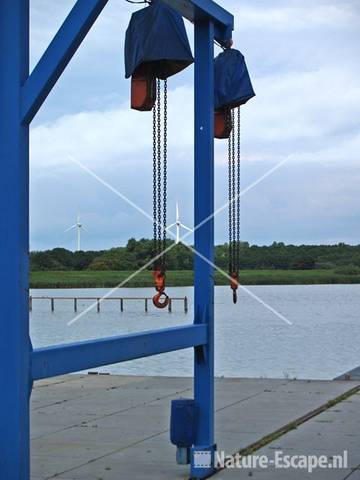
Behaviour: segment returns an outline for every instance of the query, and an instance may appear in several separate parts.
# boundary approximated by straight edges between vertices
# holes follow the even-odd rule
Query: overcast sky
[[[289,157],[286,163],[243,196],[241,210],[241,238],[252,243],[267,244],[277,240],[292,243],[360,243],[360,4],[358,0],[287,0],[219,0],[220,4],[234,13],[236,18],[235,45],[245,56],[257,96],[242,109],[242,187],[246,188],[282,160]],[[83,235],[83,249],[104,249],[125,244],[129,237],[151,237],[152,223],[67,158],[73,156],[149,213],[152,209],[152,151],[151,114],[132,111],[129,107],[129,81],[124,78],[124,34],[132,12],[137,8],[122,0],[110,0],[33,123],[31,131],[31,250],[60,246],[75,249],[75,233],[63,231],[75,222],[78,210],[89,231]],[[189,226],[193,225],[193,67],[169,80],[169,221],[174,222],[176,199],[180,205],[181,220]],[[74,0],[31,0],[31,62],[34,66],[72,6]],[[216,141],[216,206],[226,203],[226,141]],[[216,217],[216,243],[227,240],[227,221],[225,213]],[[186,25],[192,43],[192,25]]]

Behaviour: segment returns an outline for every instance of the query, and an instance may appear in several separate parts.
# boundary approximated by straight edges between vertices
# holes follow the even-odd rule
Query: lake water
[[[252,286],[249,290],[293,323],[291,327],[244,291],[239,291],[238,305],[233,305],[229,287],[216,287],[216,376],[331,379],[360,364],[359,342],[360,336],[360,285],[311,285],[307,286]],[[96,313],[96,307],[70,326],[66,324],[74,317],[73,304],[68,301],[56,301],[54,313],[50,311],[49,301],[34,301],[33,310],[30,316],[30,325],[33,347],[37,347],[142,331],[192,323],[193,291],[192,287],[167,289],[171,296],[189,296],[189,314],[184,314],[182,302],[174,302],[173,313],[156,310],[149,301],[149,311],[145,314],[143,302],[124,302],[124,312],[120,313],[119,302],[103,302],[100,313]],[[97,371],[136,375],[192,376],[192,350],[190,349],[95,369]],[[77,296],[103,296],[107,289],[68,289],[64,290],[32,290],[32,295]],[[153,289],[146,288],[131,289],[121,288],[113,296],[153,296]],[[90,304],[86,301],[78,301],[78,314]]]

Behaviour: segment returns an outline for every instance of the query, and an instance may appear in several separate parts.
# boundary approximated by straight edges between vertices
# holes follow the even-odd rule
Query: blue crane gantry
[[[195,284],[194,323],[185,326],[37,349],[33,349],[29,334],[29,270],[28,266],[29,246],[29,125],[101,12],[109,0],[78,0],[33,71],[29,75],[29,0],[0,0],[0,6],[0,204],[1,245],[0,252],[0,284],[2,292],[2,303],[0,327],[0,353],[1,383],[0,406],[0,478],[6,480],[26,480],[30,479],[29,428],[29,402],[33,381],[40,379],[171,351],[194,347],[194,396],[198,412],[194,449],[214,452],[214,289],[212,267],[199,256],[195,258]],[[195,231],[195,249],[209,260],[213,260],[214,228],[212,216],[214,208],[214,39],[224,44],[231,38],[233,27],[233,16],[211,0],[162,0],[195,24],[195,225],[202,225]],[[191,472],[192,478],[205,478],[213,467],[199,469],[192,461]]]

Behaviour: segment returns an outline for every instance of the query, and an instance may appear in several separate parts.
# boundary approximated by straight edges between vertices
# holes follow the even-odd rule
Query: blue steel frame
[[[29,0],[0,0],[0,160],[2,168],[0,178],[0,210],[1,240],[0,285],[3,292],[0,327],[0,357],[1,379],[0,412],[0,477],[9,480],[28,480],[30,476],[29,403],[33,381],[80,370],[186,348],[194,347],[194,395],[199,411],[199,416],[194,450],[214,450],[214,288],[212,267],[198,256],[195,260],[195,290],[194,323],[184,326],[33,350],[29,334],[29,294],[28,275],[29,231],[29,125],[106,4],[108,0],[78,0],[33,71],[29,76]],[[213,38],[225,43],[230,39],[233,28],[233,16],[211,0],[163,0],[195,24],[195,225],[211,215],[214,209],[213,70]],[[209,220],[195,232],[195,246],[197,251],[211,260],[213,256],[214,234],[213,220]],[[205,478],[214,468],[198,469],[192,464],[191,473],[192,478]]]

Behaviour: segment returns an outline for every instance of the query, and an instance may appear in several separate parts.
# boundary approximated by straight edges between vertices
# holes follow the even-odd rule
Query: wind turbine
[[[193,230],[180,222],[179,210],[179,206],[177,201],[176,203],[176,219],[175,223],[172,224],[167,227],[166,230],[170,230],[172,227],[176,226],[176,244],[179,244],[180,240],[180,229],[182,228],[186,230],[191,232]]]
[[[75,229],[77,230],[77,251],[81,251],[81,231],[83,230],[87,231],[87,230],[80,220],[80,215],[79,212],[77,216],[77,220],[76,224],[73,225],[67,229],[66,229],[64,233],[72,230]]]

